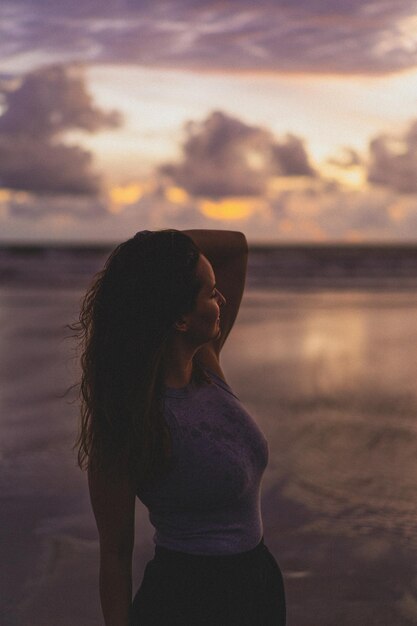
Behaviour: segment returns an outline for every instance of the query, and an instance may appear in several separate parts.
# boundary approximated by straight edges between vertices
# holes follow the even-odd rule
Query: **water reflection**
[[[358,382],[366,365],[363,359],[367,341],[366,326],[363,311],[352,309],[338,311],[336,315],[333,313],[314,310],[305,316],[300,332],[302,333],[300,362],[304,362],[310,371],[312,391],[321,394],[339,393],[339,391],[353,388]]]
[[[263,514],[269,545],[279,558],[290,589],[292,624],[311,626],[311,610],[317,618],[316,623],[342,626],[369,623],[407,625],[417,616],[417,586],[413,587],[417,541],[417,509],[415,490],[417,475],[417,404],[415,380],[417,369],[417,295],[405,294],[248,292],[221,358],[227,379],[267,435],[271,454],[263,488]],[[88,499],[84,475],[77,469],[70,448],[75,434],[77,406],[66,404],[56,396],[73,380],[74,371],[69,360],[69,345],[62,341],[64,324],[75,318],[80,292],[0,292],[0,372],[6,384],[0,392],[2,430],[0,487],[3,495],[2,510],[10,540],[2,546],[0,570],[7,585],[3,594],[19,624],[100,624],[97,578],[98,546],[95,525]],[[137,506],[134,586],[139,585],[145,564],[152,554],[152,531],[144,507]]]
[[[243,358],[226,360],[226,365],[241,392],[241,399],[248,404],[266,430],[273,454],[267,486],[282,482],[284,495],[315,513],[309,527],[317,531],[343,533],[347,536],[372,533],[379,529],[392,533],[403,542],[417,547],[417,506],[415,488],[417,478],[416,373],[417,325],[415,321],[416,300],[413,293],[407,301],[402,294],[345,294],[275,294],[266,307],[258,308],[256,322],[250,304],[242,313],[237,333],[232,337],[227,356],[239,353]]]

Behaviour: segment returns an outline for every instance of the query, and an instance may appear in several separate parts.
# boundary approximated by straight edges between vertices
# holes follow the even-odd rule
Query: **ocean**
[[[285,245],[251,248],[246,289],[237,321],[222,351],[221,362],[229,384],[262,428],[269,444],[270,460],[263,480],[262,503],[265,541],[283,571],[287,594],[289,626],[410,626],[417,623],[417,390],[417,245]],[[76,391],[61,396],[80,374],[71,332],[64,325],[76,321],[83,292],[110,252],[110,248],[12,246],[0,248],[0,418],[1,578],[0,623],[5,626],[98,626],[102,624],[98,592],[98,540],[84,473],[78,469],[72,446],[77,428],[78,410]],[[145,565],[153,555],[152,530],[144,507],[138,500],[136,512],[136,539],[133,564],[134,590],[139,586]]]

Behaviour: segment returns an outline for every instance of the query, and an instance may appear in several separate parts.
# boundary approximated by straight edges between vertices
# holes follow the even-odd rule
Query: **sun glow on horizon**
[[[204,199],[199,202],[199,210],[207,217],[219,220],[236,220],[248,218],[251,214],[257,210],[262,209],[264,202],[260,198],[237,197],[230,197],[222,199],[216,200],[217,201]]]
[[[174,204],[178,204],[180,205],[185,203],[189,200],[189,196],[185,189],[176,186],[172,186],[165,190],[165,196],[168,201]]]
[[[132,183],[127,185],[112,187],[109,191],[109,195],[110,201],[109,206],[110,212],[118,214],[123,211],[124,206],[128,206],[136,203],[145,193],[145,186],[138,183]]]

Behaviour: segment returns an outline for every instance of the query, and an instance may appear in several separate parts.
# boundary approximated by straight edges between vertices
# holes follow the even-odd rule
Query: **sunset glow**
[[[252,199],[242,198],[230,198],[218,201],[212,201],[204,200],[199,202],[199,208],[204,215],[210,218],[220,220],[238,220],[243,219],[250,215],[256,208]]]
[[[142,186],[136,183],[129,184],[131,185],[115,187],[110,190],[110,197],[113,203],[119,205],[128,205],[133,204],[139,200],[143,194],[144,190]]]
[[[5,1],[9,36],[0,43],[0,199],[3,209],[0,228],[4,240],[32,239],[38,231],[33,222],[40,219],[49,224],[48,237],[63,237],[53,213],[69,211],[68,236],[104,240],[131,232],[139,222],[150,229],[174,226],[178,223],[189,228],[235,227],[258,241],[313,240],[413,240],[417,235],[417,120],[415,110],[417,86],[416,15],[399,3],[380,7],[369,1],[341,10],[336,0],[295,9],[284,3],[273,8],[263,1],[235,12],[228,3],[196,4],[192,12],[174,0],[160,13],[156,5],[143,8],[119,2],[104,13],[94,0],[83,10],[46,1],[35,10],[22,2]]]

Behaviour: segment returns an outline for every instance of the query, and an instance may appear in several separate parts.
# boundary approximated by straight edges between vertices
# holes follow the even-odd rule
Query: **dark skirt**
[[[239,554],[215,556],[211,555],[195,555],[169,550],[156,546],[154,558],[147,563],[142,582],[134,598],[131,608],[130,626],[285,626],[286,620],[284,583],[281,572],[277,562],[264,543],[263,539],[253,550]]]

